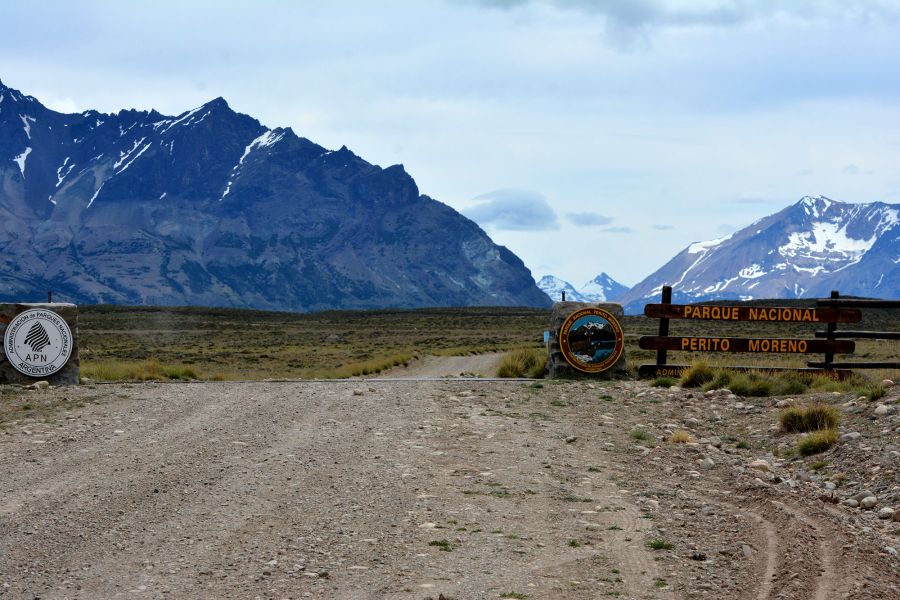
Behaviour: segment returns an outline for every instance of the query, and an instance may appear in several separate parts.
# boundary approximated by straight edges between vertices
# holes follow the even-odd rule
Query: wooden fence
[[[668,364],[668,351],[779,354],[824,354],[823,361],[808,361],[806,368],[793,368],[758,366],[736,366],[727,368],[742,371],[798,371],[808,373],[823,373],[842,378],[849,376],[853,369],[900,369],[900,362],[834,362],[834,355],[855,352],[855,338],[898,340],[900,336],[898,332],[837,330],[838,324],[858,323],[862,318],[861,308],[900,308],[900,301],[841,299],[838,292],[832,292],[831,298],[817,301],[817,307],[802,307],[694,304],[680,305],[671,303],[672,288],[666,285],[662,290],[661,304],[646,304],[644,312],[647,317],[659,318],[659,331],[657,336],[642,336],[639,341],[639,348],[657,350],[656,363],[641,365],[639,371],[640,376],[653,377],[664,376],[679,377],[690,365]],[[671,319],[705,320],[730,322],[747,321],[761,324],[772,323],[805,323],[825,325],[826,330],[814,332],[817,339],[712,337],[708,336],[669,336],[669,323]]]

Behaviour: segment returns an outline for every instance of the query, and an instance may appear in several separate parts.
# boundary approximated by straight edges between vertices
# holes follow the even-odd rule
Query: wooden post
[[[50,290],[48,290],[47,296],[47,300],[48,304],[52,304],[52,291]]]
[[[662,291],[661,304],[670,304],[672,300],[672,290],[671,286],[663,286]],[[668,336],[669,328],[669,318],[660,318],[659,323],[659,336],[662,337]],[[658,349],[656,362],[657,366],[662,366],[667,364],[667,349]]]
[[[837,325],[833,320],[827,323],[826,335],[826,339],[833,342],[835,339],[834,333]],[[824,368],[827,370],[833,370],[832,364],[834,359],[834,353],[825,353],[824,358]],[[839,292],[833,290],[831,293],[831,299],[839,299]]]
[[[566,294],[565,290],[562,290],[561,293],[561,301],[564,302],[566,301]]]

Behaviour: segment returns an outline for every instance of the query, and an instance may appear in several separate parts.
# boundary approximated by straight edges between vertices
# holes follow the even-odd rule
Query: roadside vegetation
[[[678,384],[685,388],[698,388],[704,391],[726,389],[739,396],[756,397],[795,395],[814,392],[855,392],[872,400],[880,398],[885,392],[884,388],[869,376],[862,373],[855,373],[846,379],[842,380],[823,374],[813,374],[794,371],[772,372],[741,372],[725,367],[713,367],[704,362],[697,362],[683,374]]]
[[[280,378],[337,378],[374,375],[422,356],[459,356],[491,352],[514,353],[524,348],[541,357],[535,362],[522,356],[510,358],[513,376],[538,376],[545,353],[541,341],[550,313],[543,309],[480,307],[472,308],[390,309],[378,311],[336,311],[308,314],[215,308],[92,306],[79,306],[79,344],[84,376],[98,380],[184,379],[225,380]],[[829,391],[863,390],[864,395],[876,397],[884,391],[871,381],[897,377],[898,373],[872,373],[870,381],[863,377],[844,382],[827,380],[807,381],[800,377],[780,376],[775,378],[727,372],[731,365],[804,366],[807,357],[800,355],[710,354],[671,352],[671,364],[699,364],[692,386],[702,388],[727,387],[739,395],[799,394],[806,390]],[[718,335],[810,338],[816,326],[789,323],[769,324],[671,321],[671,335]],[[656,333],[659,321],[641,316],[628,316],[623,319],[629,368],[635,370],[638,364],[654,362],[655,352],[637,348],[638,336]],[[887,360],[900,354],[900,342],[860,340],[853,360]],[[880,310],[865,311],[859,329],[900,330],[900,315]],[[653,383],[658,386],[685,385],[684,381],[662,378]],[[532,366],[520,369],[522,361]]]
[[[80,306],[79,325],[82,376],[99,381],[126,380],[173,380],[182,379],[227,380],[281,378],[321,379],[372,376],[425,355],[460,356],[489,352],[503,352],[539,344],[548,316],[545,310],[506,308],[479,308],[325,312],[306,314],[208,308],[103,306]]]
[[[520,348],[509,352],[503,356],[497,372],[497,376],[503,378],[516,378],[520,377],[535,378],[543,378],[548,356],[543,348],[538,349],[530,348]]]

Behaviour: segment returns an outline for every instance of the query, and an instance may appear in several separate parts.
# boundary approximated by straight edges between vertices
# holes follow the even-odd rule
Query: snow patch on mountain
[[[24,151],[13,159],[18,165],[20,170],[23,177],[25,176],[25,172],[26,162],[29,155],[32,151],[32,147],[27,147]]]

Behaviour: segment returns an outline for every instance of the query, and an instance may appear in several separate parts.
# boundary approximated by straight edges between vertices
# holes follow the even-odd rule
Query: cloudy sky
[[[333,149],[345,144],[367,160],[383,166],[402,163],[423,192],[467,214],[500,243],[517,253],[537,276],[553,272],[578,286],[603,270],[627,285],[636,284],[692,241],[719,237],[812,193],[850,202],[900,202],[900,1],[879,0],[560,0],[260,1],[84,1],[0,0],[4,24],[0,44],[0,79],[58,110],[141,108],[175,115],[218,96],[269,126],[292,126],[297,133]]]

